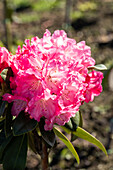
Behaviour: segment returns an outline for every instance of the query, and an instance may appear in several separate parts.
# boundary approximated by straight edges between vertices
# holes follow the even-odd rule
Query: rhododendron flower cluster
[[[91,52],[90,47],[86,46],[84,41],[78,43],[73,39],[67,37],[66,33],[62,30],[60,31],[58,30],[53,33],[53,36],[47,29],[42,39],[37,38],[39,37],[35,37],[30,40],[26,40],[22,48],[19,46],[16,52],[16,54],[8,57],[8,52],[3,48],[0,49],[0,66],[4,68],[3,63],[5,62],[7,66],[10,66],[13,72],[13,77],[10,77],[10,86],[12,90],[11,94],[7,93],[3,95],[3,99],[9,102],[13,102],[12,111],[12,115],[17,116],[23,110],[30,115],[31,118],[33,118],[39,122],[42,117],[46,118],[45,119],[45,130],[51,130],[54,124],[63,125],[68,122],[71,117],[75,116],[75,114],[79,109],[79,108],[84,101],[86,102],[93,101],[94,97],[99,95],[102,90],[101,81],[102,83],[103,73],[92,70],[89,74],[88,67],[95,66],[95,60],[91,56]]]

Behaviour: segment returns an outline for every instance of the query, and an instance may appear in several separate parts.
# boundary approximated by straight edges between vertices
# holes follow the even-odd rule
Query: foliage
[[[89,18],[89,15],[91,17],[95,15],[94,11],[95,12],[98,8],[98,6],[97,2],[92,1],[80,2],[78,1],[76,5],[76,7],[77,9],[71,13],[71,16],[72,20],[76,20],[82,18]]]
[[[82,3],[84,2],[80,3],[78,3],[78,9],[83,12],[91,10],[96,10],[97,8],[97,4],[94,2],[88,2],[90,1],[86,2]]]
[[[28,137],[29,139],[29,145],[32,150],[36,153],[40,153],[36,146],[35,142],[36,136],[34,135],[38,134],[36,135],[39,136],[40,132],[42,136],[49,148],[53,147],[55,143],[55,135],[65,144],[72,153],[79,164],[79,157],[76,151],[71,143],[65,135],[56,127],[53,128],[53,131],[45,131],[43,127],[44,127],[44,119],[42,119],[38,125],[35,124],[35,120],[31,119],[28,118],[28,115],[24,116],[23,117],[21,112],[20,115],[16,118],[12,117],[11,124],[12,124],[12,128],[8,127],[10,128],[7,130],[12,132],[6,138],[5,127],[5,122],[4,120],[0,121],[0,130],[1,128],[0,137],[0,163],[2,163],[5,170],[9,169],[9,167],[12,167],[12,169],[22,169],[24,170],[25,166],[28,144]],[[66,126],[62,126],[63,130],[64,130],[68,133],[74,134],[75,136],[89,141],[90,142],[94,144],[98,147],[107,155],[107,153],[103,145],[102,145],[100,141],[99,141],[90,134],[83,129],[78,126],[80,123],[80,119],[76,118],[79,116],[74,116],[76,117],[72,118],[71,122],[73,122],[73,125],[71,125],[70,122],[65,125]],[[34,129],[36,125],[36,133],[37,134],[32,135],[32,139],[29,135],[32,133],[34,134]],[[77,114],[80,115],[79,111]],[[5,113],[7,115],[8,113],[9,112]],[[73,121],[74,118],[74,123]]]

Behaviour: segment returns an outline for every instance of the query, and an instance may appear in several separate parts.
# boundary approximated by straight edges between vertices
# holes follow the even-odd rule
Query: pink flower
[[[0,73],[6,68],[10,65],[9,58],[10,55],[8,51],[5,47],[0,47]],[[2,77],[0,75],[0,81],[2,84],[3,80]]]
[[[85,94],[85,102],[89,103],[87,102],[92,101],[94,100],[94,96],[98,96],[102,91],[102,86],[101,85],[103,77],[103,73],[95,71],[90,72],[87,76],[86,79],[87,86]]]
[[[12,107],[11,112],[13,116],[18,116],[18,115],[23,109],[24,111],[27,105],[27,101],[26,98],[19,96],[14,95],[16,96],[14,96],[7,93],[6,92],[3,96],[3,99],[8,101],[9,103],[13,102],[13,106]]]
[[[67,37],[66,33],[62,30],[60,31],[58,30],[54,32],[52,36],[48,29],[44,34],[43,38],[39,39],[38,37],[31,38],[31,44],[29,40],[25,41],[26,45],[23,45],[22,50],[19,45],[15,55],[12,56],[10,65],[15,76],[10,78],[11,83],[10,85],[12,89],[12,94],[4,94],[3,99],[9,102],[14,102],[12,109],[12,114],[17,116],[21,110],[25,110],[25,112],[28,112],[30,116],[39,122],[41,117],[45,117],[45,130],[51,130],[54,124],[64,125],[71,117],[75,116],[75,114],[79,109],[80,106],[83,101],[92,101],[95,96],[100,94],[102,87],[101,88],[102,73],[94,71],[88,74],[88,66],[95,66],[95,60],[91,56],[91,52],[90,47],[86,46],[84,41],[77,44],[75,40]],[[16,107],[18,108],[16,112]]]

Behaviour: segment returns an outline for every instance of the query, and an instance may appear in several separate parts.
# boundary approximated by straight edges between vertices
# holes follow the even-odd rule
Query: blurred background
[[[8,48],[11,53],[15,53],[18,45],[23,45],[25,38],[30,39],[31,37],[38,36],[40,39],[47,28],[53,33],[55,29],[64,29],[67,33],[69,37],[74,39],[78,42],[84,40],[85,40],[87,45],[91,46],[92,56],[96,61],[96,64],[104,63],[107,66],[108,70],[104,72],[103,88],[104,90],[99,97],[95,98],[94,102],[88,104],[84,104],[81,108],[81,110],[83,117],[83,128],[88,131],[102,142],[106,148],[108,152],[108,158],[97,148],[93,145],[81,139],[77,139],[73,144],[77,151],[80,157],[81,162],[80,165],[77,165],[76,161],[66,147],[59,141],[58,144],[54,151],[56,152],[50,152],[50,157],[49,161],[52,170],[64,170],[62,169],[71,170],[113,170],[113,0],[23,0],[0,0],[0,46],[4,46]],[[26,170],[33,170],[40,169],[40,157],[35,155],[29,150],[27,162]]]

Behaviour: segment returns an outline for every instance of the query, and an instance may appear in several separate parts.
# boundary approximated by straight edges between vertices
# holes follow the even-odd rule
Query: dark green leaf
[[[99,64],[97,65],[88,67],[89,70],[95,69],[100,71],[105,70],[107,70],[107,67],[103,64]]]
[[[78,111],[75,115],[75,117],[72,117],[71,120],[73,127],[73,131],[75,131],[75,130],[78,126],[82,127],[83,123],[82,115],[80,111]]]
[[[71,134],[71,142],[75,141],[78,137],[72,133]]]
[[[5,128],[4,126],[6,136],[8,137],[12,132],[11,128],[12,124],[12,114],[11,113],[12,103],[10,104],[8,104],[8,106],[6,110],[6,114],[5,123]]]
[[[79,126],[82,127],[83,125],[83,120],[81,111],[79,111],[79,118],[80,122],[79,120]]]
[[[37,151],[35,147],[35,143],[34,134],[31,132],[29,132],[28,135],[28,142],[29,146],[34,153],[35,153],[36,155]]]
[[[109,81],[109,76],[111,72],[111,71],[113,68],[113,67],[112,65],[109,69],[104,71],[103,73],[104,77],[102,83],[103,90],[104,89],[108,89]]]
[[[68,148],[72,153],[76,159],[78,164],[79,164],[79,157],[76,151],[71,143],[63,133],[56,128],[54,127],[53,129],[55,133],[58,137]]]
[[[7,88],[10,89],[10,77],[13,77],[13,72],[10,66],[9,68],[8,66],[8,70],[6,80]]]
[[[73,126],[73,131],[75,131],[75,130],[78,126],[82,127],[83,125],[83,121],[81,112],[80,111],[76,113],[75,116],[76,117],[71,118],[71,119]],[[72,142],[78,138],[79,137],[75,136],[72,132],[71,135],[71,142]]]
[[[78,137],[76,136],[72,133],[71,134],[71,142],[75,141]]]
[[[3,120],[1,121],[0,122],[0,130],[4,128],[4,120]]]
[[[67,129],[72,130],[73,130],[73,127],[71,119],[70,118],[69,122],[64,125]]]
[[[90,142],[95,145],[99,148],[107,155],[107,152],[105,148],[101,142],[89,133],[83,129],[79,127],[78,127],[75,132],[72,132],[73,134],[81,138]]]
[[[11,140],[12,139],[12,135],[11,135],[7,138],[6,138],[4,130],[3,129],[0,133],[0,159],[2,162],[3,158],[4,151],[7,146]]]
[[[0,74],[3,80],[5,81],[7,76],[8,68],[5,68]]]
[[[2,116],[5,110],[5,107],[7,102],[6,101],[2,101],[0,108],[0,116]]]
[[[38,127],[36,128],[32,131],[33,135],[33,139],[34,145],[35,148],[37,153],[40,155],[42,155],[42,136],[39,136],[37,131],[38,129]]]
[[[0,147],[2,143],[3,143],[6,138],[5,133],[3,128],[0,132]]]
[[[13,127],[13,131],[15,136],[18,135],[24,134],[28,132],[33,130],[37,125],[37,121],[33,119],[30,118],[28,114],[27,116],[24,112],[25,111],[22,111],[15,120]]]
[[[70,118],[69,122],[64,125],[66,128],[72,131],[75,131],[76,130],[78,126],[82,126],[83,122],[81,113],[79,110],[75,115],[75,117]]]
[[[19,136],[17,136],[13,137],[13,138],[8,146],[7,145],[6,152],[4,153],[3,162],[3,166],[4,170],[24,170],[25,168],[27,153],[27,134]]]
[[[76,130],[78,126],[82,127],[83,124],[82,115],[80,111],[78,111],[75,115],[75,117],[70,118],[69,122],[67,123],[62,127],[64,131],[67,131],[65,132],[70,133],[72,131],[76,131]],[[71,141],[73,141],[77,139],[79,137],[75,136],[72,132],[71,135]]]
[[[53,130],[49,131],[45,131],[44,127],[45,123],[44,119],[41,119],[39,123],[39,128],[43,139],[52,147],[54,146],[55,142],[55,135]]]

